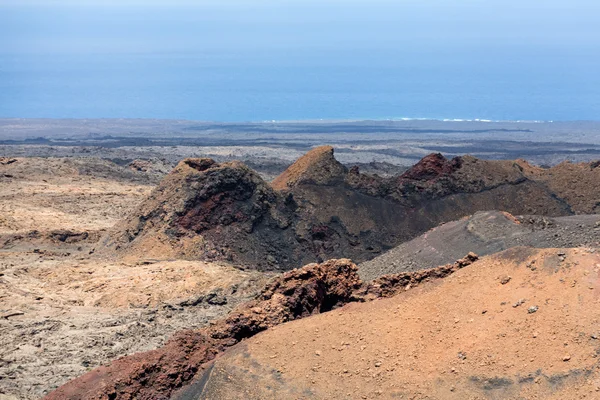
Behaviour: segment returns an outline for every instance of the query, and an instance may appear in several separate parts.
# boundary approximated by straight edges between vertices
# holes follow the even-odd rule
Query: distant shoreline
[[[221,122],[153,119],[0,119],[0,156],[81,157],[95,156],[108,159],[125,160],[157,158],[173,164],[185,157],[208,157],[224,161],[236,159],[260,165],[273,162],[280,166],[286,166],[297,157],[314,147],[326,144],[333,146],[339,161],[345,164],[379,162],[404,166],[412,165],[427,154],[438,152],[450,157],[467,154],[486,159],[525,159],[537,165],[552,165],[565,161],[581,162],[600,159],[600,121],[540,122],[507,122],[422,120],[344,120],[252,122]]]
[[[130,121],[153,121],[176,122],[187,122],[213,124],[269,124],[273,123],[284,124],[312,124],[345,123],[357,123],[374,122],[378,123],[387,122],[415,122],[474,123],[496,123],[507,124],[520,123],[543,124],[584,123],[600,123],[600,119],[596,120],[583,119],[579,120],[500,120],[473,118],[436,118],[402,117],[366,118],[354,118],[342,119],[338,118],[300,119],[286,119],[280,120],[276,119],[256,120],[232,120],[228,121],[222,120],[206,120],[166,118],[130,117],[124,118],[116,117],[82,118],[56,117],[0,117],[0,123],[8,121],[119,121],[123,122]]]

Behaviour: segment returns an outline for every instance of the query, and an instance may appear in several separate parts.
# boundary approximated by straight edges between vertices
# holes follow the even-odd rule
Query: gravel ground
[[[540,248],[579,247],[599,246],[600,242],[600,215],[582,215],[553,218],[537,216],[528,216],[514,217],[509,214],[495,211],[477,213],[472,216],[441,225],[410,241],[402,244],[376,258],[358,265],[362,280],[372,280],[382,275],[430,268],[452,262],[471,252],[482,256],[517,246],[526,246]]]

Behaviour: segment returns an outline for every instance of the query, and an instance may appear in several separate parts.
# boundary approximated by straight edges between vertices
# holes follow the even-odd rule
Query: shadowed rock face
[[[158,258],[179,257],[191,259],[226,260],[241,265],[250,265],[267,268],[274,258],[269,256],[271,251],[284,262],[293,256],[289,253],[295,249],[284,244],[293,238],[293,230],[287,230],[293,220],[296,206],[292,199],[278,193],[252,170],[238,162],[218,164],[209,159],[186,159],[181,162],[159,185],[132,215],[116,227],[103,242],[108,250],[127,254]]]
[[[516,214],[568,215],[573,213],[570,204],[517,163],[512,161],[486,161],[467,156],[447,160],[440,154],[429,155],[402,175],[388,178],[361,174],[356,167],[348,170],[334,159],[332,147],[324,146],[315,149],[303,156],[270,185],[252,170],[238,162],[218,164],[209,159],[186,159],[177,166],[131,216],[116,226],[104,241],[105,253],[160,258],[178,257],[187,259],[222,260],[241,266],[262,269],[287,269],[332,258],[349,257],[358,262],[367,260],[444,222],[452,221],[481,210],[501,210]]]

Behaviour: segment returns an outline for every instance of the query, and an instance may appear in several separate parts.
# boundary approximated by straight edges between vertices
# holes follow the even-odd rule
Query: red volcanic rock
[[[422,159],[415,165],[400,176],[400,180],[419,180],[428,181],[443,176],[448,176],[457,170],[461,165],[461,159],[457,157],[451,160],[446,159],[441,153],[432,153]]]
[[[134,212],[111,231],[104,242],[104,247],[112,254],[142,254],[156,258],[173,257],[199,259],[222,259],[241,265],[248,265],[257,268],[273,268],[267,262],[273,248],[281,247],[274,243],[285,239],[288,243],[293,232],[282,232],[290,223],[295,204],[276,192],[255,172],[240,162],[218,163],[210,159],[184,159],[160,183],[150,195]],[[255,230],[264,232],[263,237],[253,234]],[[279,258],[292,258],[287,253]]]
[[[68,383],[46,396],[46,400],[85,399],[145,399],[149,400],[168,399],[174,391],[186,384],[202,370],[204,364],[210,361],[227,348],[262,331],[285,322],[324,312],[358,299],[353,295],[362,285],[356,265],[346,259],[328,261],[321,264],[311,264],[299,269],[290,271],[273,280],[256,299],[241,306],[224,319],[207,328],[180,332],[173,337],[163,348],[122,358],[107,366],[98,368]]]
[[[400,291],[416,286],[425,281],[443,278],[473,263],[478,260],[478,256],[471,252],[461,259],[452,264],[448,264],[440,267],[413,272],[408,272],[396,274],[390,274],[382,276],[365,285],[363,288],[364,292],[359,295],[367,300],[372,298],[385,297],[390,297],[395,295]]]

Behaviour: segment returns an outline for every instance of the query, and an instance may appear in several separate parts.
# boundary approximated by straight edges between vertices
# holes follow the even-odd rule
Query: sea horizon
[[[0,52],[0,118],[128,118],[231,122],[356,120],[529,121],[600,121],[600,78],[595,74],[600,60],[574,58],[568,62],[540,57],[528,57],[524,49],[519,62],[502,66],[499,61],[506,52],[491,52],[494,59],[469,61],[470,53],[419,58],[419,54],[408,51],[383,65],[371,65],[365,62],[369,53],[333,56],[326,60],[305,60],[297,56],[298,65],[292,65],[282,52],[276,52],[257,64],[256,55],[246,54],[230,59],[224,56],[217,61],[194,54],[161,58],[144,55],[30,55],[8,56]]]

